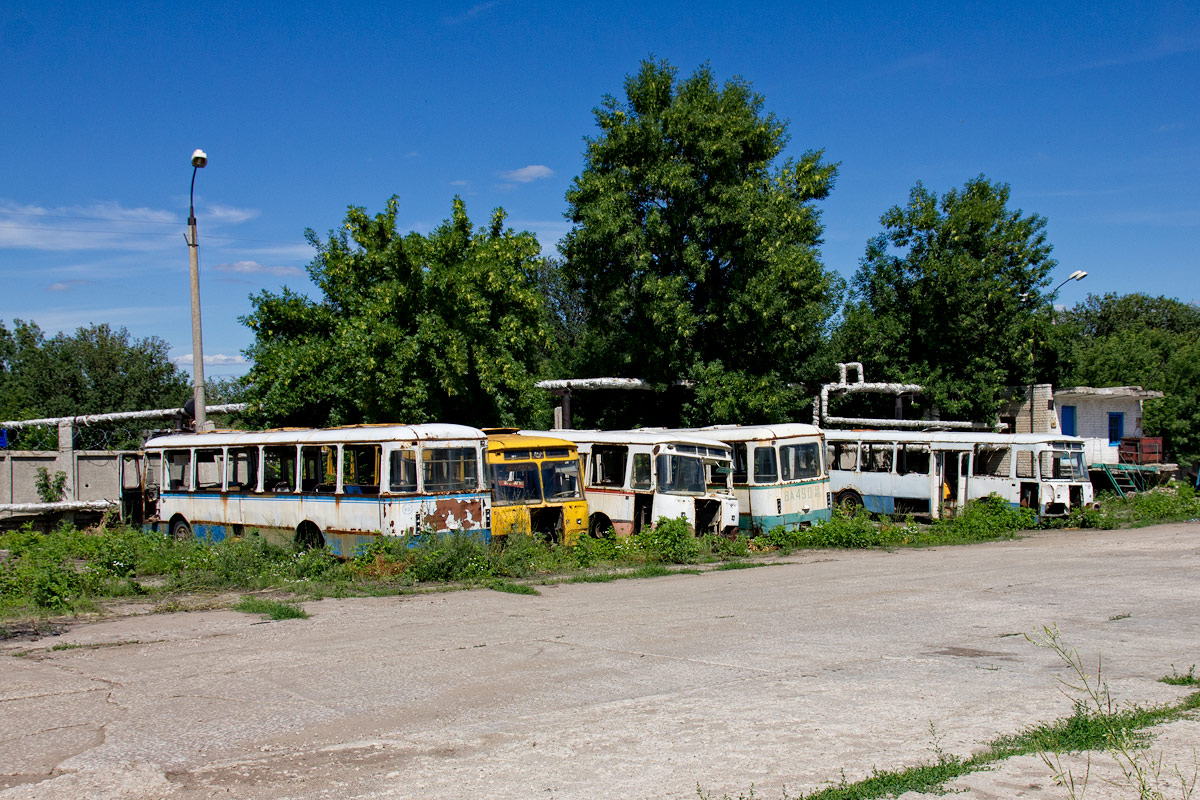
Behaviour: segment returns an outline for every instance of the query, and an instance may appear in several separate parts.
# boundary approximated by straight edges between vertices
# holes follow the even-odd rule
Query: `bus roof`
[[[600,444],[655,445],[686,445],[711,448],[715,445],[729,457],[730,448],[721,441],[663,428],[640,428],[642,429],[604,431],[594,430],[558,429],[548,432],[524,431],[523,433],[561,437],[580,445]]]
[[[411,425],[364,425],[329,428],[300,428],[257,431],[218,431],[206,433],[184,433],[163,435],[148,440],[143,447],[149,449],[265,445],[350,443],[370,443],[469,440],[482,441],[486,435],[481,430],[467,426],[441,423]]]
[[[1044,444],[1060,442],[1083,446],[1084,440],[1080,437],[1051,433],[1032,433],[1006,434],[977,431],[917,431],[895,430],[844,430],[822,429],[827,441],[898,441],[957,444],[993,444],[997,445],[1030,444]]]
[[[499,434],[489,434],[487,440],[489,452],[497,452],[509,449],[535,449],[568,448],[576,451],[577,446],[574,442],[551,436],[532,433],[501,433]]]
[[[699,428],[679,429],[677,432],[728,443],[803,438],[819,438],[823,432],[814,425],[799,423],[782,423],[770,425],[712,425]]]

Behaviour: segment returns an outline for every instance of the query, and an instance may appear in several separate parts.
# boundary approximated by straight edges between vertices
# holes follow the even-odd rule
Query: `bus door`
[[[630,486],[633,491],[632,505],[633,534],[654,524],[654,498],[655,497],[652,458],[652,453],[635,451],[632,455],[630,478]]]
[[[939,501],[932,506],[940,509],[940,513],[931,516],[953,516],[966,501],[970,467],[970,451],[944,450],[937,453],[935,473],[937,484],[933,489]]]
[[[403,447],[392,450],[388,453],[388,492],[382,503],[382,533],[387,536],[404,536],[418,533],[418,522],[420,514],[421,503],[418,491],[418,462],[415,447]]]

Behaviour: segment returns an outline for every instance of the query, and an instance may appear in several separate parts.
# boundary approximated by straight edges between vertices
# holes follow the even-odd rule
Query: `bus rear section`
[[[584,497],[578,447],[572,441],[546,436],[527,435],[506,430],[488,433],[486,477],[492,492],[491,532],[493,537],[506,537],[513,534],[541,535],[552,541],[571,545],[588,530],[588,506]]]
[[[627,536],[652,527],[660,519],[683,519],[698,533],[730,534],[737,531],[738,507],[731,483],[732,461],[729,447],[720,442],[661,430],[644,429],[628,431],[596,431],[558,430],[548,433],[577,443],[585,466],[584,487],[590,513],[588,529],[592,536],[604,536],[611,530],[618,536]]]

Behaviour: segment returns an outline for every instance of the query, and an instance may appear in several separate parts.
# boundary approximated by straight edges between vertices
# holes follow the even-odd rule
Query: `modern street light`
[[[207,157],[204,151],[196,148],[191,157],[193,173],[189,195],[189,215],[188,222],[190,237],[189,243],[192,329],[193,347],[193,392],[195,431],[200,432],[210,430],[206,415],[204,379],[199,288],[199,268],[196,220],[194,213],[194,184],[198,169],[207,166]]]

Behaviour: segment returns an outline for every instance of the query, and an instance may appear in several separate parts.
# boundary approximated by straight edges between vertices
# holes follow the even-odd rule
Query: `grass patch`
[[[1195,674],[1197,665],[1193,664],[1185,674],[1179,674],[1172,665],[1172,675],[1161,677],[1159,682],[1171,685],[1180,686],[1191,686],[1200,687],[1200,677]]]
[[[125,641],[93,643],[63,643],[57,644],[49,648],[50,652],[80,649],[93,650],[114,647],[119,647],[134,644],[141,644],[140,640],[123,640]]]
[[[272,620],[301,619],[309,618],[309,614],[296,603],[269,598],[262,598],[250,596],[245,596],[232,608],[236,611],[252,614],[260,614]]]
[[[540,595],[540,593],[535,587],[524,584],[519,584],[512,581],[498,580],[491,580],[486,587],[494,591],[516,594],[527,595]]]

